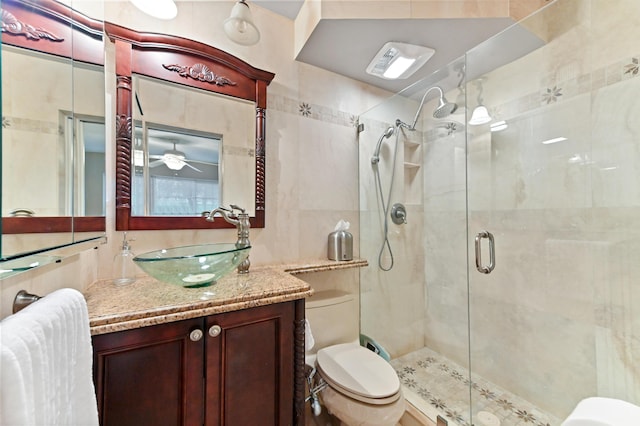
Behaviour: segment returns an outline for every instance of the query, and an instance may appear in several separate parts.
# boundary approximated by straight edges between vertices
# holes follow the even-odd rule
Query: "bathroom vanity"
[[[296,278],[295,274],[366,266],[366,261],[355,260],[350,262],[319,261],[313,263],[273,267],[259,267],[244,275],[232,273],[210,287],[187,289],[162,283],[150,278],[143,278],[128,286],[118,287],[107,281],[94,283],[85,293],[89,311],[94,351],[94,375],[101,425],[275,425],[304,424],[304,299],[313,292],[307,283]]]
[[[294,379],[294,320],[296,301],[292,301],[148,327],[96,336],[93,337],[95,373],[101,425],[136,425],[294,425],[293,387]]]

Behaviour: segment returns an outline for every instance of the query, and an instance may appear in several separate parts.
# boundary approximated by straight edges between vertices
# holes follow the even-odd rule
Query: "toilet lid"
[[[352,393],[363,397],[373,399],[386,398],[396,395],[400,388],[400,382],[395,371],[388,362],[370,350],[353,343],[349,343],[331,346],[318,351],[316,361],[326,380],[334,383]]]

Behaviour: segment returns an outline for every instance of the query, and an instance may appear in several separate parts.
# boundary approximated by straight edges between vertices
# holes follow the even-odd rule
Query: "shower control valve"
[[[390,214],[392,220],[395,224],[399,225],[403,224],[407,224],[407,214],[406,209],[404,205],[400,203],[397,203],[392,206]]]

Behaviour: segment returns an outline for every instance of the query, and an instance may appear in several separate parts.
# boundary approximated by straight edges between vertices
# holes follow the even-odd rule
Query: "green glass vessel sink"
[[[153,251],[137,256],[133,259],[136,264],[150,276],[160,281],[188,288],[210,286],[233,270],[249,256],[250,246],[238,248],[235,243],[217,243],[213,244],[186,246]]]

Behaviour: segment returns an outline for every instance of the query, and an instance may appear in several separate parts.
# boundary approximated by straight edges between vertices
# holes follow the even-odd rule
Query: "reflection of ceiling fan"
[[[167,166],[170,170],[181,170],[185,166],[186,166],[198,172],[202,172],[202,171],[188,163],[191,161],[186,159],[184,152],[178,151],[176,148],[176,143],[173,143],[173,150],[167,150],[161,155],[150,155],[149,158],[157,160],[150,163],[149,166],[151,168],[159,166],[163,164]]]

